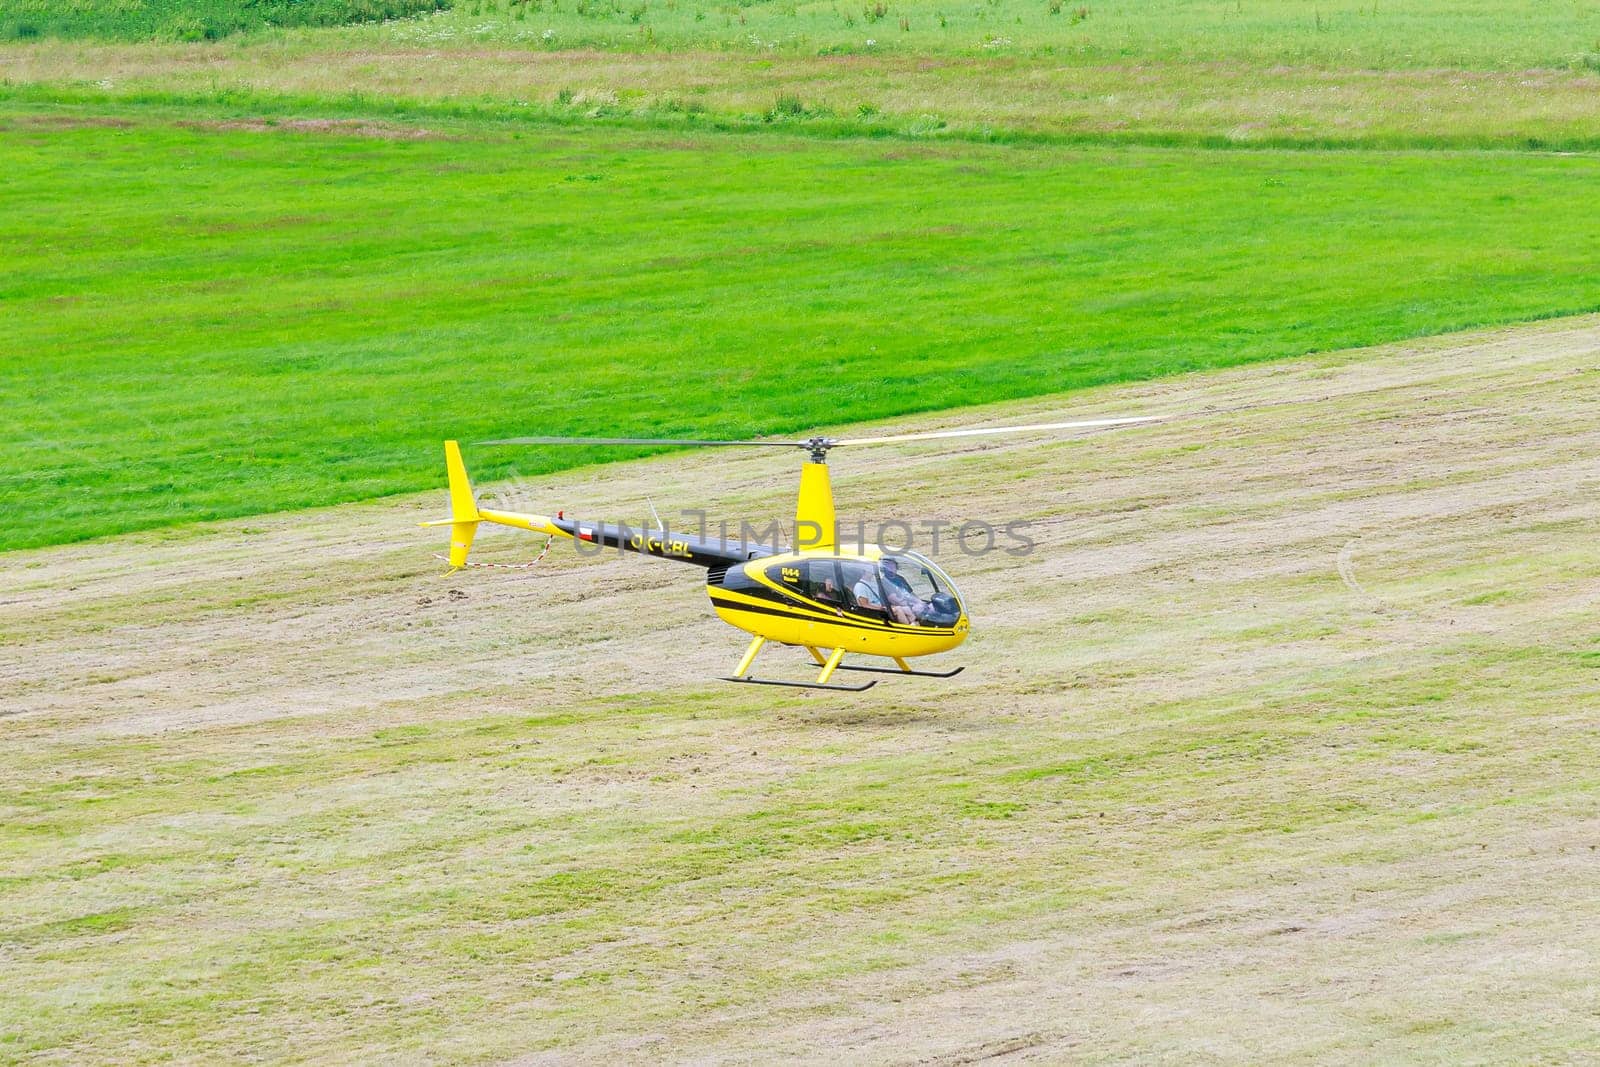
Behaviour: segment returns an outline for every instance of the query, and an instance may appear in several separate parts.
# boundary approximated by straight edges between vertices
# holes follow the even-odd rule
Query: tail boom
[[[486,522],[608,548],[694,564],[712,570],[773,553],[774,548],[737,541],[692,537],[663,530],[634,529],[625,525],[577,520],[483,508],[479,508],[456,441],[444,442],[452,513],[448,519],[425,522],[423,526],[450,526],[451,536],[448,560],[452,568],[464,567],[479,524]]]

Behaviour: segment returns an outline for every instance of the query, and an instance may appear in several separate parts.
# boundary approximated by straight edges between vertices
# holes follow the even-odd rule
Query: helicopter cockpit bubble
[[[905,552],[886,556],[879,563],[881,583],[890,605],[922,625],[945,627],[955,625],[963,611],[959,594],[950,578],[930,560],[914,552]]]

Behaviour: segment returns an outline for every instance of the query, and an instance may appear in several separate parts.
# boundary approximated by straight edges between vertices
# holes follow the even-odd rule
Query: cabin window
[[[820,603],[833,608],[842,608],[846,606],[843,583],[839,573],[838,561],[831,559],[813,559],[805,563],[806,570],[805,595]]]

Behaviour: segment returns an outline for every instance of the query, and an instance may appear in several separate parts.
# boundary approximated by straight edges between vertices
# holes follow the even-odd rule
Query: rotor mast
[[[802,551],[831,550],[836,547],[837,522],[826,456],[835,441],[822,437],[813,437],[801,444],[810,452],[808,460],[802,464],[800,485],[796,508],[796,548]]]

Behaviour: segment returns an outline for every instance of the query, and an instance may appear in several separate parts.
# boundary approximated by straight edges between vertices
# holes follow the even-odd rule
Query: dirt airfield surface
[[[518,1063],[821,1060],[855,1063],[1360,1061],[1577,1062],[1600,1049],[1600,908],[1600,319],[1592,316],[881,423],[898,431],[1148,412],[1180,416],[1160,425],[1097,433],[837,450],[831,466],[842,520],[1030,521],[1030,555],[940,553],[970,605],[972,639],[928,668],[967,667],[951,680],[889,679],[865,694],[797,692],[724,684],[746,639],[712,617],[698,569],[558,547],[536,568],[442,574],[439,492],[9,555],[0,607],[0,979],[0,1060],[441,1059]],[[790,516],[800,456],[685,453],[478,489],[498,507],[636,522],[695,506],[735,523]],[[544,539],[484,528],[474,560],[528,561]],[[757,662],[763,676],[807,678],[804,652],[778,648]]]

